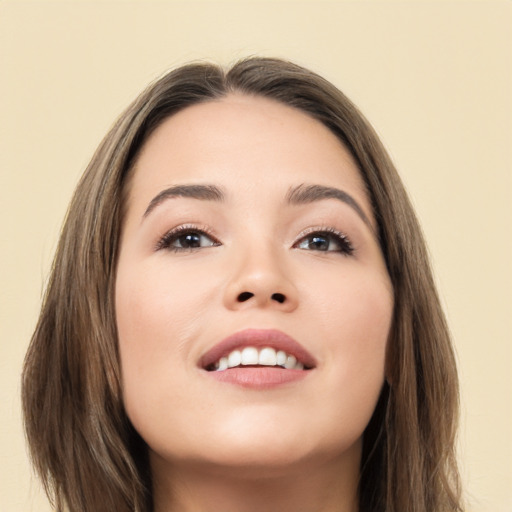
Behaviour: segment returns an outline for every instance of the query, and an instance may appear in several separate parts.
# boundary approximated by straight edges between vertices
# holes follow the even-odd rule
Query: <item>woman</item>
[[[41,315],[27,355],[23,378],[23,399],[27,433],[35,465],[58,510],[87,511],[351,511],[461,511],[454,447],[458,400],[456,370],[447,327],[436,293],[420,229],[397,173],[370,125],[343,94],[316,74],[282,60],[252,58],[239,63],[227,72],[208,64],[194,64],[175,70],[151,85],[122,115],[97,150],[74,195],[60,241]]]

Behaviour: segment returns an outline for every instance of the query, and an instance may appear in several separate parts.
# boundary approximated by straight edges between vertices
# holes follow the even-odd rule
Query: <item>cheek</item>
[[[320,319],[316,324],[326,348],[321,362],[324,366],[328,383],[325,387],[329,392],[329,399],[339,407],[330,409],[333,425],[342,425],[346,428],[351,424],[355,434],[365,427],[374,411],[385,377],[385,361],[394,303],[390,284],[386,274],[356,271],[325,282],[325,287],[317,289],[319,295],[323,295],[330,300],[318,300],[309,305],[313,312],[314,318]]]
[[[210,290],[215,290],[215,286],[210,284],[206,277],[199,272],[175,271],[166,264],[165,260],[158,265],[151,265],[127,272],[124,267],[119,268],[116,285],[116,315],[119,333],[121,352],[126,348],[133,352],[139,351],[142,355],[158,347],[172,351],[176,350],[177,342],[186,338],[189,331],[201,318],[211,298]]]
[[[167,396],[162,390],[174,389],[174,400],[179,401],[180,394],[179,389],[183,382],[190,345],[189,340],[194,338],[210,298],[203,278],[190,276],[187,272],[173,273],[163,265],[146,268],[127,265],[119,264],[116,286],[116,316],[118,332],[125,408],[134,425],[138,425],[143,417],[158,418]]]
[[[332,312],[333,317],[338,319],[335,325],[331,326],[333,330],[339,333],[336,349],[340,352],[343,357],[341,364],[343,370],[350,373],[355,379],[358,375],[362,385],[375,379],[382,380],[384,375],[386,350],[391,323],[393,308],[393,298],[387,283],[366,276],[350,288],[352,292],[341,297],[338,304],[337,313]]]
[[[304,309],[313,312],[313,318],[318,318],[318,324],[324,328],[329,336],[337,339],[336,345],[355,352],[360,350],[364,353],[366,349],[370,351],[386,342],[390,327],[394,303],[392,286],[386,272],[363,268],[354,267],[335,273],[328,273],[324,276],[317,272],[311,280],[305,284],[303,296],[308,298]]]

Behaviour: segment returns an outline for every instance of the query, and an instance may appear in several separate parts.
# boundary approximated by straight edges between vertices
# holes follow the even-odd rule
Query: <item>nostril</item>
[[[240,294],[239,293],[238,299],[237,297],[238,302],[244,302],[248,300],[254,296],[254,294],[250,292],[244,292]]]
[[[279,293],[274,293],[271,297],[272,299],[280,303],[284,303],[285,299],[285,297],[283,294]]]

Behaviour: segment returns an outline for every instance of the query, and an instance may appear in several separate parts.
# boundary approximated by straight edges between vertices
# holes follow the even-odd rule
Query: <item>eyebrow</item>
[[[147,217],[156,207],[166,200],[178,197],[183,197],[209,201],[222,201],[226,198],[224,192],[218,187],[214,185],[207,185],[185,184],[170,187],[157,194],[150,202],[143,215],[143,218]]]
[[[313,184],[312,185],[302,184],[290,189],[287,194],[286,199],[289,204],[296,205],[306,204],[327,199],[336,199],[350,206],[358,215],[371,229],[373,232],[374,228],[367,215],[357,201],[349,194],[343,190],[331,187]]]
[[[332,187],[314,184],[300,184],[300,185],[290,188],[286,196],[286,203],[293,205],[298,205],[307,204],[327,199],[336,199],[350,206],[373,232],[374,229],[369,219],[362,208],[352,196],[343,190]],[[158,193],[150,202],[143,215],[143,219],[149,215],[154,209],[166,200],[178,197],[183,197],[206,201],[214,201],[221,202],[225,200],[225,193],[220,187],[210,184],[183,184],[169,187]]]

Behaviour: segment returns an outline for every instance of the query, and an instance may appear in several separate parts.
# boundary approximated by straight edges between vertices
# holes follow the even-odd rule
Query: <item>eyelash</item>
[[[182,225],[167,232],[157,243],[155,249],[156,251],[163,250],[169,250],[175,252],[192,251],[199,248],[172,247],[172,244],[181,236],[187,234],[196,234],[200,236],[205,236],[213,241],[212,247],[215,246],[221,245],[220,243],[207,228],[202,227],[200,228],[194,225]]]
[[[311,228],[302,233],[300,238],[294,245],[295,248],[300,249],[299,244],[314,235],[330,239],[329,241],[335,240],[339,244],[340,248],[339,250],[329,251],[323,251],[319,250],[316,252],[334,252],[349,256],[354,253],[354,248],[348,236],[345,234],[331,227],[324,227],[320,228]]]
[[[222,245],[211,232],[208,228],[202,227],[200,228],[194,225],[182,225],[167,232],[164,236],[160,238],[156,245],[155,250],[169,250],[173,252],[193,251],[202,248],[212,247]],[[299,246],[301,243],[315,235],[319,238],[327,238],[329,244],[334,239],[341,248],[337,250],[325,251],[318,249],[314,252],[331,252],[338,253],[349,256],[353,254],[354,248],[350,240],[347,235],[331,227],[323,227],[321,228],[310,228],[301,234],[299,239],[294,243],[293,248],[304,250],[308,250]],[[177,241],[179,237],[186,234],[194,234],[207,237],[213,242],[211,246],[201,247],[173,247],[173,243]]]

